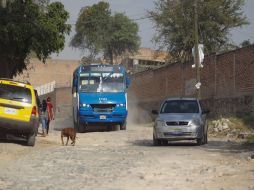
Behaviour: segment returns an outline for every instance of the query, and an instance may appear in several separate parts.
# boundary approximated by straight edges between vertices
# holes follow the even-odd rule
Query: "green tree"
[[[31,0],[27,0],[24,2],[19,0],[15,0],[8,3],[6,8],[0,8],[0,62],[1,68],[0,73],[0,77],[6,77],[10,78],[23,71],[28,63],[29,54],[32,52],[41,60],[45,61],[47,57],[49,57],[51,53],[57,53],[64,48],[65,37],[70,31],[70,25],[66,24],[69,14],[64,9],[64,7],[61,3],[57,2],[49,4],[45,1],[45,5],[35,3]]]
[[[105,57],[110,59],[111,63],[113,63],[114,56],[119,56],[126,52],[132,54],[138,51],[140,43],[140,39],[138,35],[137,36],[138,30],[138,25],[129,19],[128,17],[121,13],[116,13],[115,15],[111,17],[109,24],[108,31],[108,35],[106,41],[105,39],[104,55]]]
[[[121,13],[116,13],[115,15],[111,15],[109,4],[105,2],[100,2],[92,6],[88,6],[81,9],[78,19],[76,23],[76,33],[71,41],[71,46],[78,48],[82,50],[88,54],[87,60],[93,60],[97,56],[103,54],[105,59],[110,59],[110,62],[113,63],[114,56],[117,56],[127,52],[132,53],[137,51],[139,46],[140,40],[139,36],[137,35],[138,31],[138,27],[137,24],[130,20],[128,17]]]
[[[110,19],[110,15],[111,13],[109,9],[109,4],[105,2],[100,2],[97,4],[92,5],[94,6],[88,6],[81,8],[78,19],[75,26],[76,33],[72,39],[70,45],[76,48],[78,48],[86,53],[88,53],[87,59],[92,60],[96,57],[95,56],[99,54],[101,50],[104,46],[105,39],[107,38],[107,34],[106,32],[108,27],[108,23]]]
[[[244,40],[240,45],[240,47],[244,47],[252,45],[249,39],[248,40]]]
[[[191,59],[192,55],[191,54],[194,43],[194,0],[160,0],[155,3],[155,10],[148,12],[149,15],[156,26],[157,32],[158,32],[154,39],[155,43],[160,44],[160,48],[165,48],[168,50],[174,61],[183,61]],[[198,0],[198,17],[199,39],[199,43],[204,44],[205,52],[209,53],[222,50],[225,47],[230,46],[229,33],[232,28],[239,27],[248,24],[242,11],[242,7],[244,4],[244,0]]]

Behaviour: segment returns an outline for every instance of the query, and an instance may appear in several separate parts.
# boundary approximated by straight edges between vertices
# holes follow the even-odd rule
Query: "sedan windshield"
[[[196,100],[169,100],[164,103],[161,110],[161,113],[199,113],[199,108],[198,104]]]
[[[80,90],[83,92],[123,92],[125,87],[124,82],[124,77],[122,73],[103,73],[97,72],[99,73],[87,73],[87,74],[80,77]]]

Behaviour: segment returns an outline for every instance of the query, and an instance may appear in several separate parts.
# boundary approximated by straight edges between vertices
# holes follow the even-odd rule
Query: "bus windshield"
[[[79,90],[82,92],[122,92],[125,90],[124,75],[121,73],[101,72],[92,72],[90,73],[84,73],[80,74],[80,81]]]

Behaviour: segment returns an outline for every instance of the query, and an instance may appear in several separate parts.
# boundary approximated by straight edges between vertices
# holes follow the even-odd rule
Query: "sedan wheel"
[[[203,144],[203,138],[199,139],[197,139],[197,145],[199,146]]]
[[[159,146],[161,144],[160,140],[155,138],[153,134],[153,145],[155,146]]]
[[[161,144],[164,146],[168,145],[168,140],[161,140]]]
[[[208,136],[206,132],[204,140],[204,144],[207,144],[208,142]]]
[[[205,144],[205,134],[203,134],[202,138],[197,139],[197,145],[200,145],[198,146]]]

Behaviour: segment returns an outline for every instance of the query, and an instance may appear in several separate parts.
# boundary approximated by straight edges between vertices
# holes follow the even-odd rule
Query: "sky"
[[[99,2],[101,0],[57,0],[64,4],[66,10],[70,13],[70,17],[67,23],[72,24],[72,30],[70,35],[66,36],[66,41],[64,50],[57,54],[53,54],[51,57],[55,59],[80,60],[83,56],[82,52],[75,48],[70,47],[69,44],[71,39],[75,34],[75,24],[78,17],[79,12],[82,7],[89,6]],[[130,19],[136,19],[141,18],[146,16],[148,10],[154,10],[154,0],[106,0],[109,2],[112,13],[118,12],[122,12],[126,14]],[[250,40],[253,44],[254,42],[254,0],[246,0],[245,6],[243,7],[243,11],[248,20],[250,24],[241,28],[237,28],[231,31],[231,37],[232,41],[238,44],[245,40]],[[148,19],[143,19],[134,21],[139,25],[139,35],[141,38],[141,47],[150,48],[154,49],[157,47],[153,44],[152,39],[155,33],[154,24]]]

